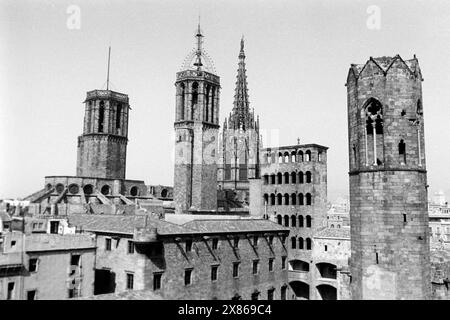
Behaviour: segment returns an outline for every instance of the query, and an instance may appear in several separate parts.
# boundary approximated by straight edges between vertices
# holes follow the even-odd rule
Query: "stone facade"
[[[260,195],[263,207],[256,211],[274,221],[291,229],[288,244],[289,248],[290,282],[294,299],[314,299],[316,294],[312,272],[306,272],[299,275],[295,270],[297,264],[304,264],[304,270],[310,270],[313,266],[312,251],[314,247],[313,238],[316,233],[327,226],[327,147],[314,144],[307,144],[261,149],[261,166],[262,188]]]
[[[219,118],[219,101],[220,79],[206,63],[208,59],[201,45],[203,37],[199,29],[197,35],[198,45],[196,53],[192,58],[192,63],[185,66],[184,70],[177,73],[176,88],[175,139],[175,148],[174,193],[175,213],[186,213],[190,211],[212,211],[217,210],[217,165]]]
[[[0,300],[6,299],[11,300],[49,300],[66,299],[84,296],[91,296],[94,292],[95,241],[90,235],[61,234],[54,234],[46,233],[46,226],[50,222],[43,220],[27,219],[23,232],[19,231],[13,231],[0,234]],[[44,225],[39,229],[39,224]]]
[[[126,151],[128,139],[128,122],[129,100],[127,95],[109,90],[94,90],[87,93],[85,104],[85,113],[83,133],[78,139],[77,176],[91,177],[113,179],[125,179],[126,161]]]
[[[427,188],[421,82],[422,78],[417,59],[404,60],[398,55],[394,57],[370,58],[365,65],[352,65],[347,77],[350,175],[350,210],[352,250],[351,255],[352,299],[427,299],[431,298],[430,255],[427,204]]]
[[[259,151],[261,147],[259,128],[259,118],[255,119],[254,110],[250,111],[247,80],[245,63],[244,42],[242,38],[239,56],[239,64],[235,92],[233,109],[228,118],[225,118],[220,140],[218,166],[218,182],[219,188],[233,190],[236,194],[237,199],[246,205],[250,203],[249,179],[259,178],[260,164]]]
[[[132,290],[152,290],[165,299],[211,299],[228,300],[233,298],[246,300],[255,299],[282,299],[288,296],[287,273],[287,248],[285,244],[289,230],[267,220],[253,219],[197,219],[178,225],[160,220],[147,219],[143,217],[93,216],[73,216],[70,220],[73,225],[83,228],[84,232],[92,232],[96,235],[97,247],[96,270],[96,294],[103,293],[120,292],[130,289],[130,275],[132,275]],[[189,282],[185,281],[189,272]],[[216,267],[217,273],[212,275]]]

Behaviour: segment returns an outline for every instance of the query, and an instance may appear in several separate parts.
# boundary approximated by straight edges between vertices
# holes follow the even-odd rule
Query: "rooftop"
[[[285,232],[290,230],[270,220],[260,219],[200,219],[198,220],[194,220],[183,224],[183,226],[203,233],[244,232],[261,232],[278,231]]]
[[[261,151],[276,151],[288,149],[292,149],[309,148],[314,148],[326,150],[328,149],[328,147],[317,144],[296,144],[298,145],[280,146],[276,147],[272,147],[262,148]]]

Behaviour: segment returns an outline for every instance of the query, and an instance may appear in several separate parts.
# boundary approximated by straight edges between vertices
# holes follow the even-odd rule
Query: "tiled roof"
[[[183,226],[192,229],[205,233],[239,232],[254,232],[259,231],[263,232],[272,231],[289,231],[289,229],[281,226],[278,224],[268,220],[260,219],[220,219],[222,220],[212,219],[210,220],[206,219],[202,220],[200,219],[198,220],[194,220],[183,224]]]
[[[74,300],[163,300],[161,296],[156,294],[150,290],[129,290],[123,292],[97,295],[86,297],[81,297]]]
[[[189,221],[179,225],[166,221],[148,217],[147,222],[147,227],[152,228],[156,228],[159,235],[193,234],[214,233],[243,232],[249,232],[288,231],[289,229],[268,220],[249,218],[242,219],[224,218],[218,219],[214,218],[206,219],[197,219]],[[128,216],[116,215],[93,215],[72,215],[68,217],[69,224],[85,231],[91,231],[133,235],[135,228],[141,228],[145,226],[146,215],[132,215]]]
[[[134,234],[134,228],[140,228],[145,227],[147,215],[131,215],[127,216],[117,215],[93,215],[70,215],[68,219],[70,225],[79,227],[86,231],[94,231],[111,233],[130,234]],[[159,234],[170,234],[191,233],[191,230],[187,230],[187,229],[172,223],[148,217],[147,222],[147,227],[152,227],[157,228]]]
[[[318,232],[315,236],[315,238],[335,238],[346,239],[350,239],[350,229],[351,228],[343,226],[345,227],[337,228],[326,228]]]
[[[165,221],[181,225],[185,224],[194,220],[219,220],[241,219],[242,217],[238,215],[233,215],[211,214],[166,214],[165,217]]]

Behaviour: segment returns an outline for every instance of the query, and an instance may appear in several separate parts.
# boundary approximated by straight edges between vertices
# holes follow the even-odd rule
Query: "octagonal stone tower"
[[[128,95],[108,90],[95,90],[87,92],[85,103],[85,113],[83,134],[78,137],[77,172],[77,176],[113,179],[125,179],[126,163],[126,154],[128,139],[128,125],[129,103]]]
[[[351,252],[352,299],[429,299],[431,294],[429,238],[427,204],[427,182],[421,84],[423,80],[417,59],[404,60],[398,55],[394,57],[371,58],[363,65],[352,64],[347,77],[347,84],[349,137]]]
[[[202,47],[202,36],[199,25],[196,36],[197,40],[197,47],[188,57],[183,66],[183,70],[177,73],[176,90],[175,139],[174,205],[176,213],[185,213],[203,211],[217,211],[217,165],[219,118],[219,102],[220,78],[213,73],[214,69],[212,63]]]

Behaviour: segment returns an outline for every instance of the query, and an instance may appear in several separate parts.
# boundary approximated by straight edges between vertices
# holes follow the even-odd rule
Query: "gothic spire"
[[[240,44],[240,48],[238,70],[234,100],[234,104],[231,117],[231,121],[235,129],[243,128],[244,130],[249,129],[254,127],[252,114],[250,113],[249,106],[246,71],[245,64],[244,39],[242,36]]]

